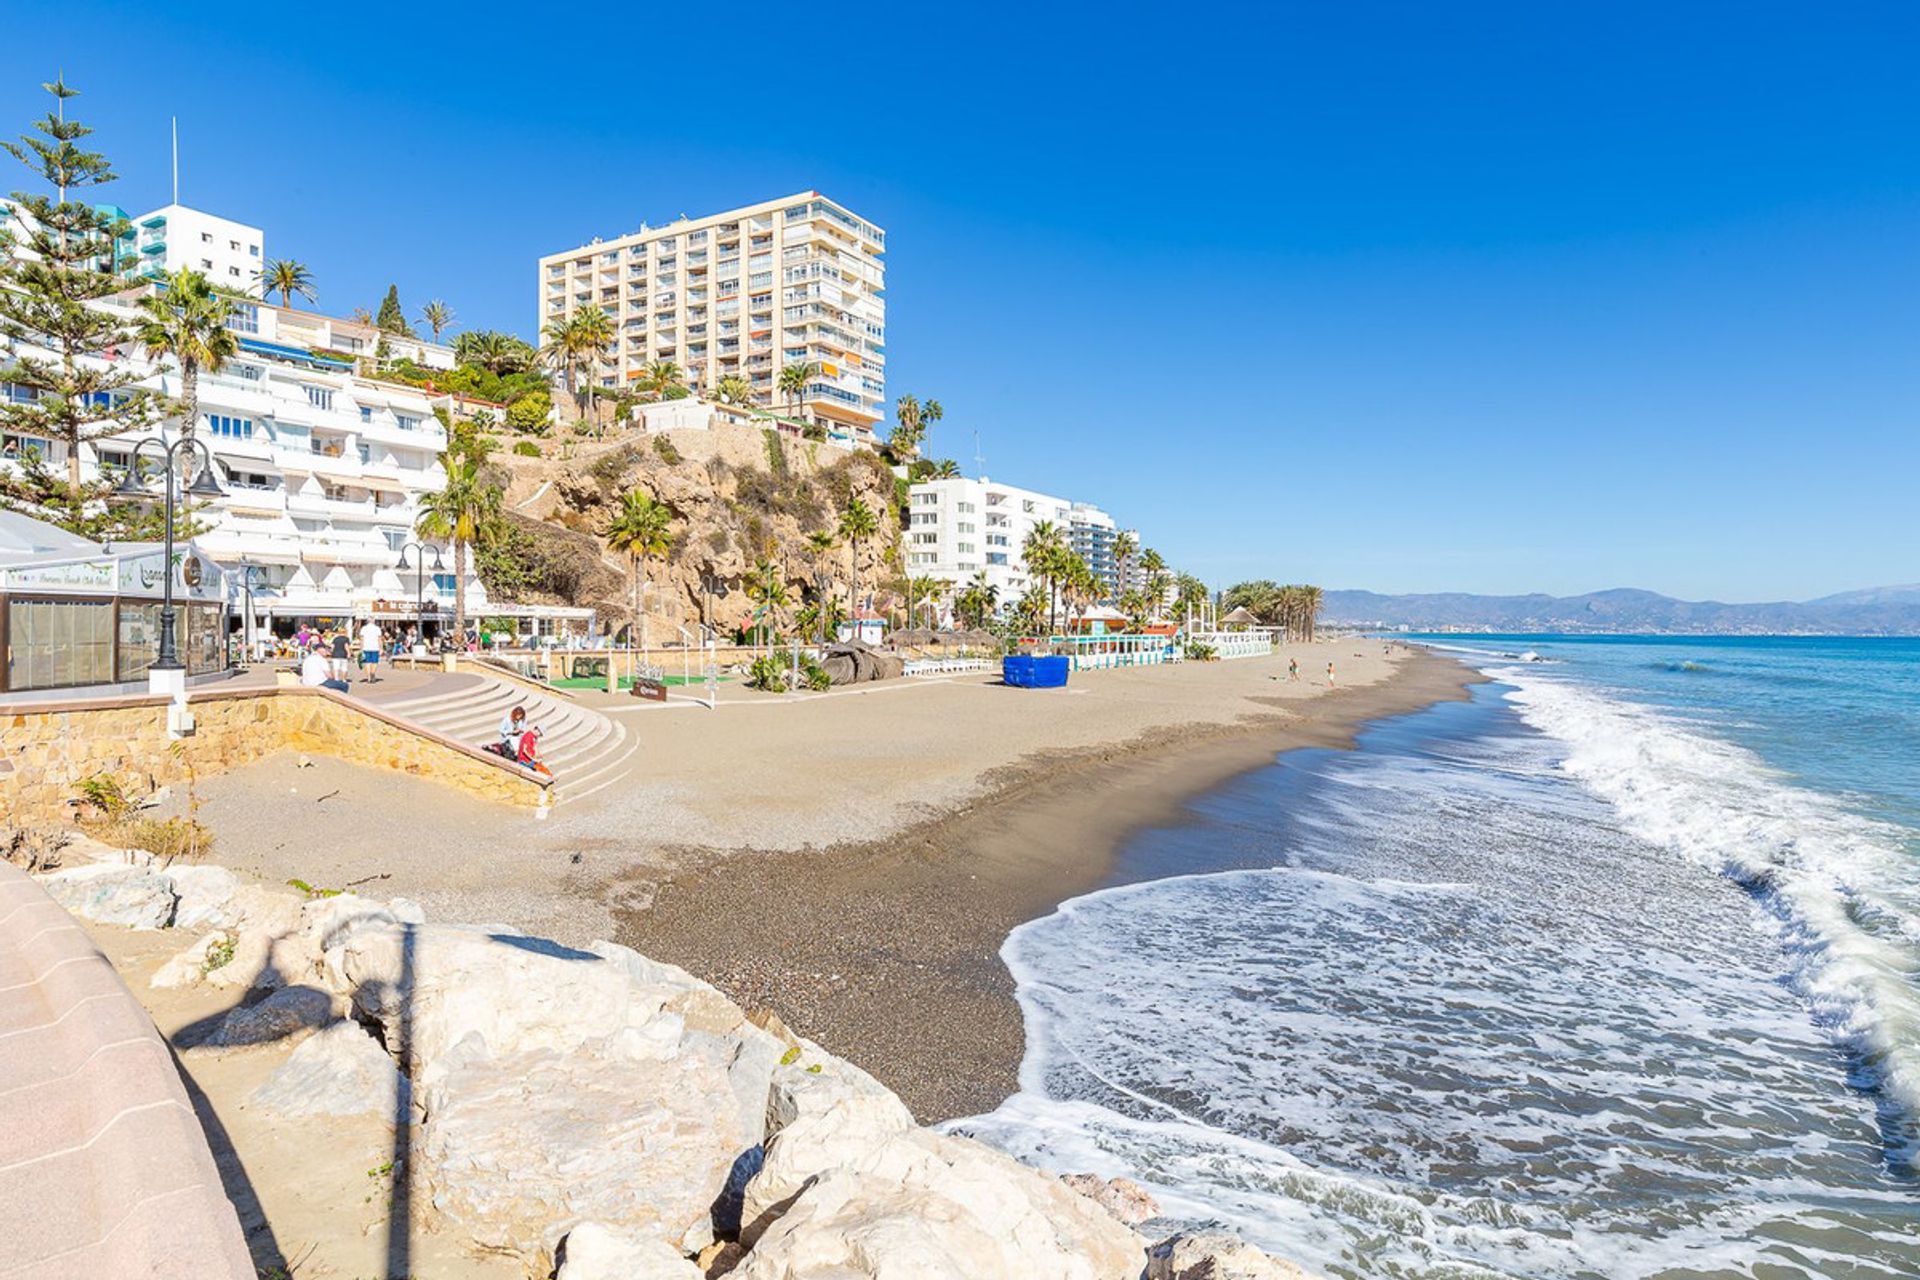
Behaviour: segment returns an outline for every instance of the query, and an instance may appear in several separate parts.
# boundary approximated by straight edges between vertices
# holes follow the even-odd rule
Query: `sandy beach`
[[[436,918],[499,922],[576,944],[607,936],[683,966],[881,1075],[927,1120],[990,1108],[1012,1089],[1023,1043],[1019,1013],[998,949],[1010,928],[1108,880],[1114,848],[1134,828],[1175,818],[1187,799],[1294,746],[1343,746],[1362,722],[1460,695],[1471,675],[1453,661],[1367,639],[1288,646],[1270,658],[1079,674],[1065,691],[1013,691],[984,676],[892,683],[808,698],[780,698],[734,689],[716,712],[682,706],[633,713],[631,700],[603,700],[635,733],[634,770],[626,783],[546,821],[461,801],[435,784],[318,759],[278,756],[199,786],[200,815],[217,833],[216,861],[260,878],[417,899]]]

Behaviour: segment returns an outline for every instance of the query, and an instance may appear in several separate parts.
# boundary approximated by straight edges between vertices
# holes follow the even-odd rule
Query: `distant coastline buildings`
[[[544,256],[538,262],[537,324],[541,329],[588,307],[601,307],[615,323],[616,342],[588,376],[607,389],[640,381],[655,362],[672,361],[695,393],[710,397],[723,377],[744,379],[758,408],[792,413],[866,445],[875,442],[874,426],[885,416],[885,231],[833,201],[811,191],[698,218],[686,218]],[[790,397],[779,381],[784,368],[814,366],[804,390]]]
[[[1144,583],[1137,562],[1126,565],[1124,576],[1115,548],[1122,531],[1113,517],[1099,507],[981,478],[956,477],[919,482],[910,487],[905,548],[909,572],[966,584],[983,571],[1003,604],[1011,603],[1035,584],[1022,557],[1026,540],[1037,524],[1051,524],[1104,584],[1109,600]]]

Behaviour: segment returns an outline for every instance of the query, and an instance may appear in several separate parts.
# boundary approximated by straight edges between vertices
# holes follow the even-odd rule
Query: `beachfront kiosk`
[[[177,653],[189,680],[217,675],[227,670],[227,585],[217,564],[191,544],[175,547],[170,567],[160,544],[104,545],[14,512],[0,511],[0,702],[48,691],[96,693],[147,692],[147,671],[157,658],[164,587],[171,572]]]

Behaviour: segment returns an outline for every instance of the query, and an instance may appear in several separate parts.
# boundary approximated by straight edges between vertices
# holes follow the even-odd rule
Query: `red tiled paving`
[[[251,1280],[256,1275],[233,1209],[170,1055],[145,1012],[79,926],[16,866],[0,861],[0,1206],[0,1280],[98,1280],[118,1276],[160,1280]]]

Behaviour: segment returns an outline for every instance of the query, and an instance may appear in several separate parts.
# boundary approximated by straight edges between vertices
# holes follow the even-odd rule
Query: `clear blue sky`
[[[106,194],[132,208],[166,201],[168,116],[180,117],[184,201],[267,228],[269,252],[309,263],[328,309],[373,305],[391,280],[410,308],[444,297],[465,326],[532,330],[536,256],[601,235],[815,187],[889,229],[889,387],[946,403],[932,447],[971,466],[977,428],[992,476],[1104,505],[1175,562],[1217,583],[1254,575],[1385,590],[1574,591],[1624,585],[1737,601],[1920,580],[1920,10],[1911,4],[1419,4],[1176,6],[733,6],[661,16],[627,5],[566,22],[528,5],[424,8],[15,4],[0,27],[0,132],[15,135],[46,101],[35,86],[63,67],[125,180]]]

